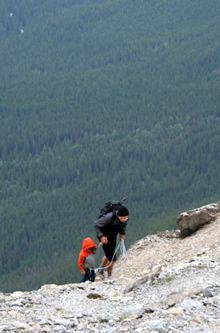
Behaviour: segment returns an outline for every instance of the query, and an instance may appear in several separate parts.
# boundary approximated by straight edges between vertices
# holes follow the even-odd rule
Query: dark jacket
[[[98,239],[100,240],[102,236],[106,236],[108,239],[112,239],[116,238],[117,234],[124,235],[125,235],[126,225],[127,223],[120,222],[115,212],[111,212],[99,218],[94,222],[94,226],[97,234]]]

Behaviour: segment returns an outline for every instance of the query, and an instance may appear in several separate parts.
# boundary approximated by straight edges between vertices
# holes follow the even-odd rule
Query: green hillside
[[[1,69],[0,94],[0,290],[4,291],[34,289],[45,283],[61,283],[78,281],[76,262],[83,238],[89,235],[94,237],[93,223],[103,202],[128,196],[127,204],[131,212],[127,238],[127,246],[148,233],[175,227],[175,218],[180,211],[198,206],[208,202],[219,200],[220,134],[220,4],[219,0],[104,0],[18,0],[0,0],[0,63]]]

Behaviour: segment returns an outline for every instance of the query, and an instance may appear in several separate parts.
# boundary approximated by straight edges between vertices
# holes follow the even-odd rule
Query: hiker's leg
[[[107,270],[108,276],[111,276],[113,270],[114,262],[113,262],[108,266]]]
[[[101,267],[105,267],[109,265],[110,262],[109,261],[106,256],[103,256],[102,260],[101,261]]]
[[[95,280],[96,274],[95,275],[95,271],[96,270],[92,269],[90,271],[90,279],[88,279],[92,282],[96,281]]]
[[[104,271],[106,270],[105,268],[109,263],[109,262],[106,256],[103,256],[103,258],[101,260],[100,266],[98,270],[98,273],[101,278],[104,279],[105,276]]]
[[[83,283],[89,280],[90,278],[90,273],[86,268],[85,271],[85,275],[83,275],[80,282]]]
[[[81,278],[81,281],[79,282],[83,283],[87,281],[89,279],[85,276],[87,275],[83,275]]]
[[[111,238],[113,239],[109,239],[108,243],[106,244],[104,249],[107,261],[108,261],[107,270],[108,276],[111,276],[113,269],[114,263],[116,260],[116,255],[115,251],[116,247],[116,238]]]
[[[102,259],[101,263],[101,267],[107,267],[106,269],[108,273],[108,275],[112,275],[111,274],[113,267],[113,262],[112,264],[110,260],[109,262],[109,260],[105,255]],[[104,270],[103,271],[104,273]]]

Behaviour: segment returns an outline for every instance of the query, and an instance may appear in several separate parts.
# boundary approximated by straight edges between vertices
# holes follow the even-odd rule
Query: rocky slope
[[[181,332],[194,333],[198,332],[215,333],[220,332],[220,217],[216,213],[216,219],[188,237],[180,239],[178,230],[173,232],[165,232],[148,236],[134,244],[129,250],[127,259],[119,260],[112,279],[103,281],[97,279],[95,283],[60,285],[43,285],[39,290],[30,292],[15,292],[11,294],[0,294],[0,332],[104,332],[137,332],[162,333]]]

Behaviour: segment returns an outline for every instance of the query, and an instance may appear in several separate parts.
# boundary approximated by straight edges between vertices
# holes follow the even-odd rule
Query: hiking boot
[[[100,267],[97,272],[97,276],[102,280],[106,279],[105,278],[104,269],[100,269]]]
[[[112,274],[108,274],[108,275],[104,282],[108,283],[109,284],[113,284],[115,280],[114,279],[112,276]]]

